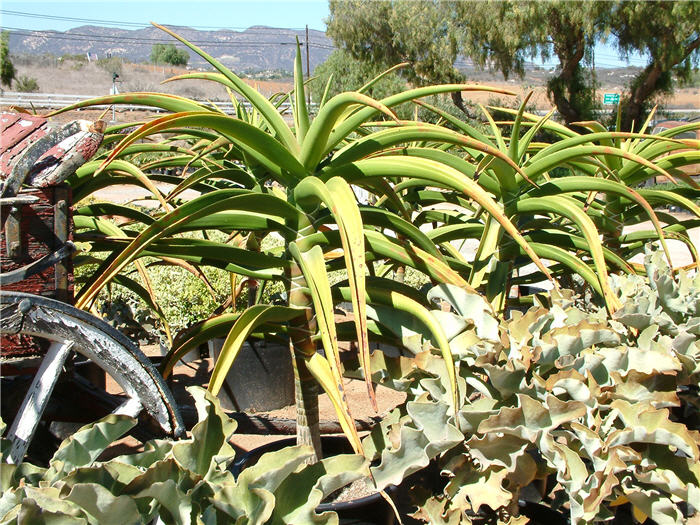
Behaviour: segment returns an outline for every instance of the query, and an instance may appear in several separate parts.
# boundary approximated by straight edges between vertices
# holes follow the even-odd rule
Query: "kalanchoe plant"
[[[46,469],[27,463],[13,465],[5,462],[6,442],[2,442],[2,474],[0,478],[0,523],[82,523],[100,525],[131,523],[205,524],[254,523],[337,523],[337,516],[331,512],[316,514],[315,509],[319,502],[335,490],[367,474],[367,461],[361,456],[348,454],[326,459],[314,468],[304,465],[314,451],[309,447],[291,447],[263,455],[254,466],[248,468],[235,479],[227,468],[234,459],[234,451],[228,442],[237,424],[227,417],[214,397],[203,389],[195,387],[191,390],[200,420],[193,428],[189,439],[177,441],[161,440],[148,442],[144,451],[101,460],[104,451],[136,424],[127,416],[112,415],[82,428],[63,442]],[[305,487],[304,498],[298,497],[300,487]]]
[[[572,524],[602,522],[612,517],[623,504],[640,523],[650,516],[656,523],[678,524],[700,507],[700,455],[697,411],[700,356],[700,276],[681,271],[674,277],[659,252],[647,256],[645,263],[649,278],[626,276],[614,279],[613,288],[622,306],[612,318],[603,309],[580,309],[571,291],[554,292],[525,313],[515,312],[509,321],[496,321],[484,300],[447,285],[434,290],[433,296],[453,305],[452,312],[436,312],[448,332],[453,353],[458,356],[460,400],[458,413],[451,413],[443,363],[437,355],[425,351],[415,360],[383,358],[385,374],[374,379],[408,391],[408,401],[374,429],[368,441],[374,444],[379,465],[371,469],[380,486],[417,471],[435,457],[446,481],[433,492],[417,490],[418,518],[430,523],[470,523],[476,512],[490,514],[504,523],[518,514],[518,499],[541,502],[569,516]]]

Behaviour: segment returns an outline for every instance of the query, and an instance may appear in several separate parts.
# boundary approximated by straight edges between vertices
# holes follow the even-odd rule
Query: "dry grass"
[[[61,62],[51,60],[37,59],[37,63],[17,64],[17,75],[37,78],[41,93],[54,93],[88,95],[101,95],[108,94],[112,85],[111,71],[102,68],[95,63],[83,64],[69,60]],[[216,83],[199,80],[185,80],[162,84],[162,81],[175,75],[189,73],[185,68],[164,67],[147,64],[128,64],[121,65],[119,90],[123,92],[136,91],[159,91],[197,99],[226,100],[228,97],[224,88]],[[531,106],[548,111],[552,106],[546,95],[546,88],[541,85],[526,85],[516,80],[504,81],[484,81],[475,83],[496,87],[514,92],[517,97],[503,96],[498,97],[488,93],[468,93],[467,100],[484,104],[497,103],[499,98],[505,104],[512,106],[516,98],[522,100],[530,89],[535,91],[530,101]],[[700,91],[698,87],[692,87],[677,90],[672,98],[663,102],[666,108],[700,108]],[[291,80],[283,81],[245,81],[255,86],[266,96],[280,91],[285,92],[292,88]],[[620,85],[610,85],[599,90],[598,94],[601,101],[604,93],[621,93],[624,87]]]
[[[30,64],[16,64],[17,76],[26,76],[36,78],[41,93],[69,94],[98,96],[109,94],[112,84],[112,71],[104,69],[95,63],[79,63],[71,60],[60,62],[41,60],[42,63]],[[146,64],[123,64],[118,72],[120,76],[118,87],[120,92],[141,91],[156,91],[175,94],[191,98],[217,100],[227,100],[228,96],[224,87],[216,83],[199,80],[184,80],[162,84],[163,81],[173,76],[190,72],[183,68],[165,67]],[[289,91],[292,82],[250,81],[250,85],[255,85],[264,94],[268,96],[279,91]]]

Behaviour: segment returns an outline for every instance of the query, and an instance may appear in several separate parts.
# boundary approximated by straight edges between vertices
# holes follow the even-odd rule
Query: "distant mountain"
[[[132,30],[101,27],[88,25],[65,31],[11,32],[9,46],[11,54],[50,54],[56,56],[67,54],[89,54],[99,57],[118,56],[132,62],[143,62],[149,60],[152,47],[155,43],[172,43],[184,48],[180,43],[155,27]],[[293,70],[296,38],[305,43],[305,31],[255,26],[239,32],[228,30],[204,31],[183,27],[173,28],[176,32],[197,45],[229,67],[239,71],[250,70]],[[309,30],[311,69],[324,62],[333,50],[333,42],[321,31]],[[205,62],[197,55],[187,49],[190,54],[190,65],[194,67],[204,66]]]

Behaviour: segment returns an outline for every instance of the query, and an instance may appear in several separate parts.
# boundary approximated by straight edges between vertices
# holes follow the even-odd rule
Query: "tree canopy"
[[[328,85],[327,99],[337,94],[348,91],[356,91],[363,87],[368,81],[383,73],[384,69],[369,61],[358,60],[344,50],[336,49],[325,62],[315,68],[313,79],[310,84],[313,101],[320,102]],[[380,99],[405,89],[405,82],[395,72],[387,75],[371,86],[365,93],[376,99]]]
[[[150,59],[154,64],[168,64],[176,66],[181,65],[186,65],[189,60],[189,54],[187,51],[179,49],[173,44],[155,44],[152,48]]]
[[[638,122],[652,98],[671,90],[673,75],[682,80],[687,77],[698,58],[700,10],[699,2],[629,1],[606,2],[591,0],[576,2],[561,0],[547,1],[488,0],[476,2],[441,0],[416,2],[408,0],[331,0],[328,33],[338,45],[360,60],[371,60],[384,67],[407,60],[412,65],[402,72],[412,84],[464,81],[465,75],[454,67],[458,57],[468,58],[478,67],[500,70],[507,79],[510,75],[523,75],[526,60],[556,58],[559,63],[547,85],[549,97],[567,123],[591,118],[595,106],[595,79],[592,73],[593,51],[596,42],[609,38],[616,41],[622,58],[637,51],[649,57],[649,64],[630,84],[622,102],[624,129],[630,129],[633,121]],[[462,100],[453,98],[459,106]]]
[[[9,32],[3,30],[0,34],[0,84],[10,87],[13,80],[15,79],[16,71],[9,57]]]
[[[615,13],[611,20],[611,30],[615,38],[617,47],[623,57],[635,52],[639,52],[648,56],[647,66],[631,81],[627,94],[622,102],[623,118],[623,129],[630,129],[633,121],[639,124],[651,101],[655,96],[672,93],[674,76],[681,83],[691,79],[693,67],[697,67],[700,56],[700,3],[692,1],[686,2],[636,1],[619,3]]]

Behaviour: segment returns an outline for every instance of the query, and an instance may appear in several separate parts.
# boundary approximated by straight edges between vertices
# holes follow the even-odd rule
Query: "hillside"
[[[148,62],[153,44],[158,43],[176,43],[175,39],[154,27],[132,30],[92,26],[83,26],[64,32],[42,32],[14,31],[10,33],[9,47],[12,55],[52,55],[58,57],[65,55],[85,55],[89,53],[97,58],[118,57],[131,62]],[[240,70],[290,70],[295,52],[296,37],[305,42],[305,31],[255,26],[239,32],[227,30],[205,31],[182,27],[173,28],[183,37],[200,46],[228,66]],[[326,60],[334,48],[332,43],[322,31],[309,30],[311,69]],[[190,55],[190,66],[203,67],[206,63],[197,55],[187,50]]]

